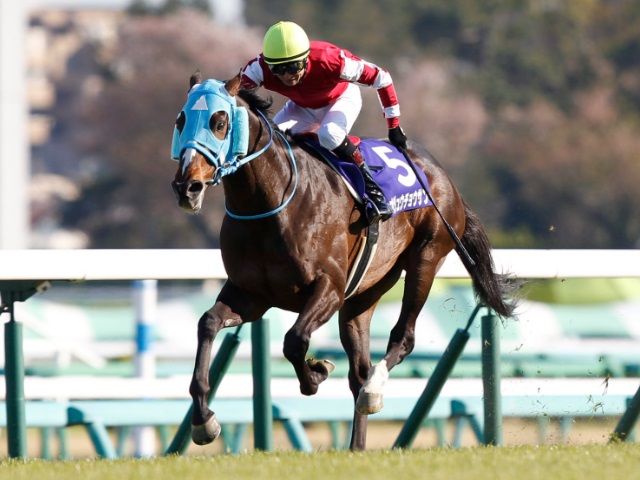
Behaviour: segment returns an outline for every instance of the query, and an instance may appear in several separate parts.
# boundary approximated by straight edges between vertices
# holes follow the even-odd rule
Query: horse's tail
[[[466,222],[465,231],[460,241],[475,263],[471,265],[467,257],[458,252],[464,266],[471,276],[475,293],[479,302],[485,306],[490,308],[501,317],[506,318],[511,317],[517,305],[517,299],[513,296],[518,285],[510,274],[500,274],[495,272],[490,243],[484,228],[476,215],[463,200],[465,211]]]

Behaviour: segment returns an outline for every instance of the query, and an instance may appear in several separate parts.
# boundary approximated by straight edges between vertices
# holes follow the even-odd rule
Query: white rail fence
[[[226,278],[220,252],[216,250],[0,250],[0,290],[4,293],[35,287],[45,289],[49,282],[61,281],[65,282],[143,280],[202,280]],[[510,273],[521,279],[622,278],[640,278],[640,250],[494,250],[494,259],[497,271]],[[468,278],[467,274],[456,254],[451,253],[438,274],[438,278]],[[624,390],[631,394],[634,383],[625,379]],[[33,396],[38,387],[34,384],[29,389],[27,397]],[[80,348],[76,354],[91,357]],[[2,314],[2,321],[9,318],[9,314]],[[3,306],[7,306],[7,299],[3,299]],[[38,380],[45,383],[52,380]]]
[[[47,288],[49,281],[72,282],[117,280],[224,280],[226,275],[219,250],[0,250],[0,282],[6,286],[12,282],[40,283],[43,290]],[[28,306],[40,304],[26,302],[15,307],[20,319],[31,334],[25,341],[28,346],[24,357],[53,361],[61,367],[68,365],[72,358],[94,367],[104,366],[106,359],[134,354],[135,338],[132,331],[131,341],[91,342],[86,311],[68,304],[61,305],[48,301],[49,295],[42,295],[37,299],[47,307],[28,311]],[[494,250],[496,269],[526,279],[557,278],[564,279],[596,277],[601,278],[640,277],[640,250]],[[156,332],[163,334],[156,339],[154,349],[167,358],[190,358],[194,335],[192,331],[201,311],[188,311],[184,303],[163,301]],[[557,321],[544,305],[527,306],[517,327],[519,338],[526,339],[528,347],[540,350],[558,348],[552,337],[561,335]],[[601,339],[576,342],[562,337],[562,347],[566,350],[617,350],[619,354],[633,353],[636,349],[635,340],[640,338],[640,321],[636,321],[634,313],[639,303],[625,306],[624,312],[619,314],[624,329],[630,333],[626,341]],[[416,350],[426,347],[437,352],[449,340],[433,319],[423,318],[420,332],[426,337],[421,346],[419,337]],[[467,278],[467,273],[456,255],[452,252],[438,274],[438,278]],[[392,306],[378,308],[376,324],[383,330],[397,315]],[[278,316],[283,320],[271,326],[287,325],[296,316],[287,312],[272,312],[270,318]],[[337,334],[327,338],[326,328],[314,336],[314,342],[336,342]],[[280,355],[279,337],[273,344],[273,355]],[[111,314],[112,322],[120,322],[123,311]],[[182,329],[176,333],[175,324],[182,321]],[[99,317],[91,323],[104,322]],[[192,310],[201,308],[189,305]],[[212,292],[211,301],[216,297]]]
[[[0,280],[85,281],[99,280],[186,279],[225,279],[226,275],[219,250],[184,249],[124,250],[0,250]],[[493,253],[497,271],[509,271],[519,278],[640,278],[640,250],[544,250],[496,249]],[[438,278],[468,278],[467,273],[455,253],[451,253],[438,274]]]

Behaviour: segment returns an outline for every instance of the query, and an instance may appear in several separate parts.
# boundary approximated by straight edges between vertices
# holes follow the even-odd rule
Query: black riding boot
[[[363,161],[359,166],[364,178],[365,184],[365,190],[367,195],[371,201],[373,208],[367,208],[366,215],[370,224],[373,224],[381,220],[386,220],[393,214],[393,210],[387,202],[385,197],[379,186],[375,181],[367,164]],[[358,149],[357,151],[358,155],[360,152]]]
[[[341,159],[355,163],[360,169],[363,175],[365,184],[365,192],[371,203],[365,206],[365,211],[367,220],[370,225],[374,224],[379,221],[388,219],[393,213],[393,209],[388,203],[383,193],[378,185],[373,178],[371,172],[362,155],[358,147],[351,142],[347,136],[342,144],[332,151]]]

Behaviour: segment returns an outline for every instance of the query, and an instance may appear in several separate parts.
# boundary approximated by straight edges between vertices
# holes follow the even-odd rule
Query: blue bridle
[[[228,93],[223,82],[210,79],[192,88],[188,95],[187,101],[180,114],[173,133],[171,156],[173,160],[179,161],[186,150],[192,148],[201,153],[212,166],[216,167],[214,177],[205,183],[212,185],[218,185],[223,177],[237,171],[240,167],[263,154],[272,145],[274,129],[262,112],[256,110],[267,126],[269,133],[269,140],[263,148],[247,156],[249,139],[249,124],[247,108],[237,106],[236,97]],[[285,137],[280,131],[276,131],[285,143],[294,170],[295,178],[294,188],[286,201],[274,210],[259,215],[238,215],[231,213],[225,205],[226,212],[231,218],[247,220],[263,218],[276,214],[290,202],[296,190],[298,182],[297,166],[291,147]],[[210,124],[213,114],[221,111],[227,112],[229,128],[225,137],[222,141],[213,135]]]

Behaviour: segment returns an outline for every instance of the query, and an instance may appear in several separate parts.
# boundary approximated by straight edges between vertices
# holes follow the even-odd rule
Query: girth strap
[[[379,233],[379,222],[366,227],[364,235],[361,240],[361,245],[354,266],[350,272],[345,293],[345,299],[349,298],[357,289],[365,275],[375,255]]]

